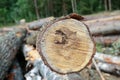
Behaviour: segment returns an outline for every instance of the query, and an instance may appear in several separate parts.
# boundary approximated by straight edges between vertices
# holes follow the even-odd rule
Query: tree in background
[[[89,14],[107,10],[111,11],[112,10],[120,9],[120,0],[0,0],[0,25],[3,25],[11,23],[19,23],[19,20],[24,19],[26,19],[27,23],[29,21],[31,21],[41,18],[52,16],[58,17],[64,15],[66,15],[73,12],[80,14]]]

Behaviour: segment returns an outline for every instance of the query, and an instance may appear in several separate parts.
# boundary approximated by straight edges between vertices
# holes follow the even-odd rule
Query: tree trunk
[[[37,2],[37,0],[34,0],[34,3],[36,14],[38,20],[40,18],[39,13]]]
[[[112,9],[112,5],[110,4],[112,4],[111,1],[112,0],[108,0],[109,7],[109,11],[113,10]]]
[[[62,3],[63,15],[67,15],[67,6],[64,0],[62,0]]]
[[[71,0],[72,8],[73,13],[77,13],[77,7],[76,0]]]
[[[10,67],[13,60],[14,59],[17,52],[22,43],[24,36],[25,38],[26,30],[24,29],[19,29],[12,32],[9,32],[9,33],[5,35],[0,37],[0,63],[1,61],[0,66],[0,80],[3,80],[4,76],[5,78],[6,73]]]
[[[105,11],[108,11],[108,7],[107,0],[104,0],[104,3]]]

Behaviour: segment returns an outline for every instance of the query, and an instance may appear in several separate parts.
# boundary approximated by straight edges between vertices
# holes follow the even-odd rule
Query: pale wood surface
[[[54,23],[47,28],[41,32],[39,33],[37,41],[37,49],[42,56],[46,64],[52,69],[57,72],[62,73],[67,73],[80,71],[82,69],[88,64],[91,59],[93,54],[94,54],[94,42],[93,42],[89,33],[85,25],[79,21],[78,21],[74,19],[65,19],[67,20],[62,20]]]

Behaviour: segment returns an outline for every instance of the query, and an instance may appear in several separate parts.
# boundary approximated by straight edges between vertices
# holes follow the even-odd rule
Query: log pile
[[[101,75],[101,73],[99,70],[112,74],[119,76],[120,76],[120,57],[96,52],[95,47],[95,42],[104,45],[112,45],[117,51],[114,52],[119,52],[120,47],[116,44],[120,43],[119,39],[120,27],[120,16],[115,16],[102,19],[87,20],[81,16],[77,14],[73,13],[73,14],[58,18],[51,17],[32,22],[23,24],[19,27],[17,29],[12,27],[13,28],[6,28],[0,29],[0,80],[88,80],[83,78],[85,76],[79,73],[85,69],[85,68],[89,67],[90,71],[92,68],[96,68],[101,79],[104,80],[106,79]],[[92,61],[95,66],[91,65]]]

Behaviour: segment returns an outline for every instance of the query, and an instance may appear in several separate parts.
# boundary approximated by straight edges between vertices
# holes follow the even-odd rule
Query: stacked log
[[[19,29],[14,31],[7,33],[9,34],[5,34],[5,35],[0,37],[0,63],[1,61],[0,66],[0,80],[4,80],[3,79],[5,76],[13,61],[22,43],[24,38],[25,38],[26,32],[26,30],[24,29]]]

